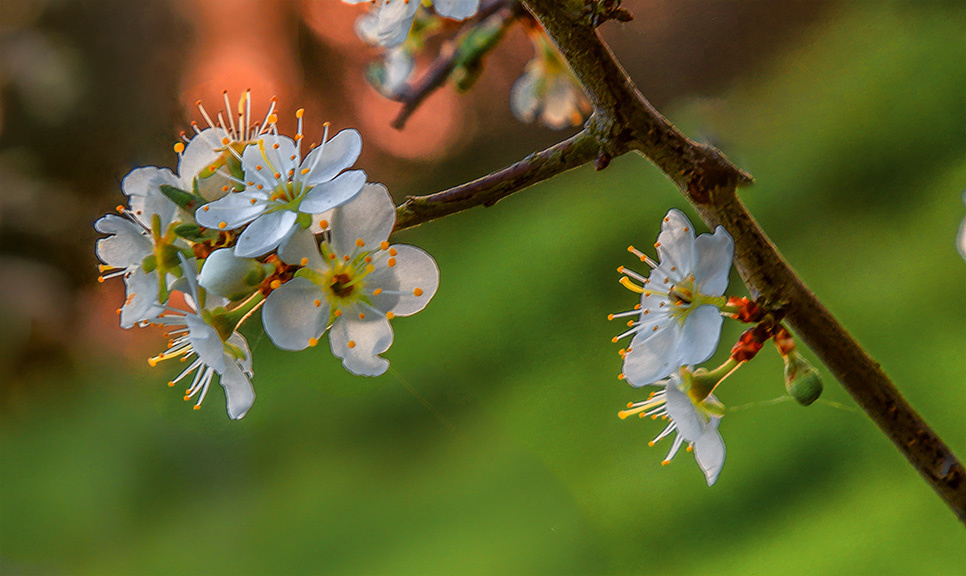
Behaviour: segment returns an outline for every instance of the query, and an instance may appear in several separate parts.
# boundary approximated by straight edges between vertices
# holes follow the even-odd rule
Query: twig
[[[417,82],[406,87],[395,99],[404,104],[391,124],[394,129],[401,130],[410,117],[429,96],[444,85],[459,63],[461,56],[458,43],[465,37],[464,30],[482,23],[492,16],[499,19],[498,24],[504,31],[523,11],[518,0],[496,0],[482,6],[477,14],[468,22],[464,23],[459,35],[455,39],[448,41],[440,48],[440,52]]]
[[[765,309],[778,311],[818,356],[849,393],[945,501],[962,522],[966,523],[966,470],[946,445],[908,404],[880,367],[837,321],[786,262],[737,197],[737,187],[751,183],[751,177],[736,167],[715,149],[689,140],[668,122],[643,97],[596,32],[581,0],[523,0],[557,45],[588,92],[601,124],[609,126],[610,139],[642,152],[677,185],[709,226],[723,225],[735,239],[735,265],[752,294]]]
[[[395,231],[404,229],[476,206],[491,206],[504,197],[555,175],[595,160],[602,152],[594,129],[596,125],[592,118],[584,130],[570,138],[546,150],[531,154],[524,159],[506,168],[471,182],[431,195],[415,197],[411,196],[397,208]]]

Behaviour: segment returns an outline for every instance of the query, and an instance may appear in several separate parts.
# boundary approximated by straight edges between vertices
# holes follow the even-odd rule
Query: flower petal
[[[314,186],[306,194],[299,205],[299,211],[312,214],[321,213],[341,205],[347,202],[360,192],[366,182],[366,173],[360,169],[344,172],[333,179]]]
[[[720,418],[712,416],[711,421],[702,434],[694,443],[694,453],[696,461],[706,476],[707,483],[710,487],[716,482],[724,463],[726,452],[723,439],[717,429]]]
[[[268,208],[267,194],[253,189],[249,189],[239,193],[229,193],[227,196],[198,208],[195,213],[195,219],[200,226],[215,229],[236,229],[253,220],[263,213]]]
[[[189,141],[179,159],[178,170],[182,185],[187,191],[191,191],[193,181],[196,176],[217,161],[222,152],[216,150],[223,148],[223,139],[228,137],[227,132],[221,128],[211,127],[205,129],[198,133]]]
[[[434,0],[433,5],[436,12],[441,16],[458,20],[463,20],[473,15],[477,12],[479,5],[479,0]]]
[[[154,214],[158,215],[160,220],[162,233],[175,218],[178,207],[175,203],[162,193],[160,189],[160,185],[168,185],[180,188],[182,185],[180,181],[170,170],[149,166],[135,169],[126,175],[121,184],[123,193],[128,196],[131,209],[141,222],[150,228]]]
[[[247,147],[242,155],[242,168],[244,172],[246,181],[262,184],[269,191],[291,179],[298,167],[298,158],[296,146],[293,140],[285,136],[269,134],[263,134],[252,144]]]
[[[289,240],[278,252],[279,257],[283,262],[293,265],[302,265],[302,259],[306,261],[304,266],[318,270],[328,270],[329,266],[324,261],[320,253],[318,244],[316,243],[315,236],[308,230],[296,229],[296,231]]]
[[[296,223],[297,213],[286,210],[277,210],[279,211],[265,213],[252,221],[238,239],[235,249],[235,256],[248,258],[261,256],[283,244],[295,231],[297,227]]]
[[[302,170],[310,170],[305,175],[299,174],[298,179],[308,186],[317,186],[332,179],[342,171],[352,166],[361,152],[362,142],[359,132],[354,129],[347,129],[341,131],[326,142],[312,150],[303,161],[301,166]]]
[[[723,319],[718,308],[711,305],[704,305],[690,312],[686,320],[682,332],[678,360],[683,365],[690,365],[699,364],[709,359],[714,353],[718,346]]]
[[[237,359],[234,362],[242,369],[244,373],[251,377],[253,373],[252,370],[252,356],[251,351],[244,336],[237,332],[233,332],[226,342],[234,346],[243,352],[245,358]]]
[[[360,320],[355,317],[343,315],[334,322],[329,334],[330,345],[333,355],[342,359],[343,366],[354,375],[377,376],[385,372],[389,366],[389,362],[377,355],[388,350],[392,343],[393,333],[389,322],[384,316],[369,316],[364,320]]]
[[[329,317],[329,304],[320,288],[308,279],[296,277],[284,284],[269,295],[263,307],[262,318],[265,331],[276,346],[286,350],[301,350],[310,346],[310,340],[319,338],[325,330]]]
[[[373,44],[377,43],[386,47],[392,47],[403,43],[407,37],[420,3],[415,1],[377,0],[378,8],[373,8],[369,15],[360,18],[357,22],[356,33],[367,42]]]
[[[536,118],[541,106],[541,101],[537,91],[539,74],[542,74],[542,67],[538,68],[539,60],[533,60],[528,65],[524,74],[517,79],[511,89],[510,100],[511,110],[516,118],[525,123],[532,123]]]
[[[681,337],[681,327],[679,322],[669,319],[667,324],[655,331],[646,332],[640,332],[631,340],[630,351],[626,353],[623,365],[623,372],[628,383],[635,387],[640,387],[657,381],[668,376],[682,364],[678,361],[678,347]]]
[[[185,323],[189,330],[189,340],[192,348],[202,362],[213,369],[219,374],[223,374],[227,367],[224,343],[215,328],[208,324],[199,316],[195,314],[189,314],[184,317]]]
[[[111,235],[97,241],[95,251],[99,259],[106,265],[117,268],[128,268],[134,266],[139,266],[145,257],[152,253],[153,245],[150,237],[146,235],[144,229],[128,219],[114,214],[108,214],[96,221],[94,225],[96,231]]]
[[[692,224],[682,212],[676,209],[671,209],[666,215],[662,224],[662,230],[657,239],[657,250],[662,268],[669,270],[674,266],[684,276],[692,272],[692,268],[695,237]]]
[[[718,226],[713,235],[705,233],[700,235],[695,242],[695,250],[696,260],[694,270],[695,286],[698,291],[709,296],[721,296],[727,288],[734,251],[734,242],[730,235],[722,226]]]
[[[357,247],[357,241],[361,239],[369,250],[374,250],[383,241],[387,239],[395,223],[395,206],[385,185],[369,183],[350,201],[333,211],[332,222],[332,247],[338,255],[351,254]]]
[[[394,257],[395,265],[391,267],[378,266],[366,281],[365,287],[368,293],[370,288],[383,288],[383,290],[403,292],[405,294],[391,294],[381,293],[369,297],[376,308],[384,312],[391,312],[396,316],[407,316],[422,310],[434,295],[439,285],[439,269],[434,259],[425,251],[409,245],[396,245],[391,247],[396,253]]]
[[[680,389],[681,379],[675,374],[666,386],[666,407],[668,415],[677,427],[678,433],[690,442],[694,442],[703,434],[705,426],[688,394]]]
[[[220,383],[225,392],[228,416],[235,420],[243,418],[254,403],[255,395],[253,387],[249,378],[236,363],[232,362],[220,376]]]
[[[120,319],[121,328],[129,329],[140,321],[155,317],[165,309],[158,301],[158,292],[159,286],[156,272],[145,273],[141,267],[137,267],[133,272],[125,277],[127,299],[125,305],[121,308]]]

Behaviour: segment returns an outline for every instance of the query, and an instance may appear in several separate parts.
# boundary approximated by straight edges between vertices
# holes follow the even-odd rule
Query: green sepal
[[[206,240],[216,240],[218,237],[218,230],[202,228],[194,223],[180,223],[174,229],[174,233],[180,237],[195,242],[200,242]]]
[[[180,207],[189,211],[194,207],[205,202],[200,196],[170,185],[162,184],[159,190],[167,197]]]

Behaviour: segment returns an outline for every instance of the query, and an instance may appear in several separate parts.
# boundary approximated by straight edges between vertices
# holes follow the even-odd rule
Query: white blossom
[[[367,184],[353,200],[332,211],[331,222],[322,222],[322,227],[328,230],[327,239],[320,247],[308,231],[298,232],[279,254],[283,261],[302,266],[293,278],[272,292],[267,298],[262,315],[266,332],[276,345],[286,350],[299,350],[315,345],[328,328],[330,348],[346,369],[357,375],[375,376],[387,371],[389,363],[378,355],[389,349],[394,338],[389,321],[396,316],[408,316],[423,309],[436,292],[440,276],[435,261],[426,252],[409,245],[390,245],[387,240],[395,222],[395,206],[386,188],[376,184]]]
[[[628,249],[653,268],[647,278],[622,266],[617,270],[626,276],[620,279],[624,286],[641,295],[640,303],[631,311],[610,315],[609,319],[630,317],[629,330],[614,338],[614,342],[633,335],[630,346],[623,352],[623,375],[630,384],[637,387],[649,384],[666,377],[681,366],[701,363],[712,356],[718,345],[722,320],[720,307],[727,304],[723,294],[728,284],[734,246],[731,236],[720,225],[713,234],[702,234],[696,238],[690,220],[681,212],[672,208],[662,222],[662,230],[655,245],[660,262],[656,263],[632,246]]]
[[[362,144],[360,134],[354,129],[343,130],[327,141],[328,123],[321,144],[302,158],[301,151],[303,110],[296,112],[299,122],[295,140],[274,133],[262,135],[244,150],[241,159],[245,189],[200,207],[195,214],[197,222],[203,227],[232,230],[248,225],[237,239],[235,255],[239,257],[258,257],[284,245],[297,229],[308,227],[312,214],[322,213],[346,202],[358,193],[365,182],[365,173],[361,170],[347,170],[359,156]]]
[[[696,461],[704,473],[709,487],[715,483],[723,466],[726,452],[723,440],[718,430],[724,409],[713,394],[700,393],[690,385],[690,373],[686,368],[674,373],[667,379],[655,384],[661,388],[649,396],[645,401],[628,404],[627,409],[618,413],[621,419],[636,414],[643,418],[661,419],[669,421],[663,431],[648,444],[652,445],[676,431],[670,450],[661,464],[668,464],[684,443],[688,442],[687,451],[693,451]]]
[[[119,215],[109,214],[94,222],[95,230],[108,236],[97,241],[95,251],[101,261],[99,281],[118,276],[123,277],[126,289],[126,299],[120,310],[120,325],[126,329],[158,313],[162,308],[160,300],[166,299],[166,295],[161,294],[160,284],[168,279],[164,276],[177,265],[175,238],[170,229],[179,208],[159,190],[162,185],[180,186],[180,180],[170,170],[156,167],[141,167],[130,172],[122,181],[122,191],[129,198],[130,209],[118,206]]]
[[[187,310],[168,305],[161,313],[151,319],[151,323],[164,326],[170,339],[167,350],[148,361],[153,366],[164,359],[179,358],[188,364],[179,375],[168,383],[171,387],[193,375],[184,397],[185,401],[197,398],[194,408],[199,409],[216,375],[225,392],[228,416],[233,419],[242,419],[254,403],[255,395],[250,379],[252,375],[251,352],[244,337],[233,329],[225,335],[214,325],[212,312],[202,307],[195,275],[195,266],[193,262],[182,261],[190,293],[186,299]]]
[[[342,0],[349,4],[370,3],[370,12],[359,18],[356,24],[356,32],[362,40],[371,45],[379,45],[390,48],[400,45],[406,40],[420,5],[419,0]],[[475,14],[479,7],[479,0],[435,0],[432,4],[437,14],[450,19],[463,20]]]

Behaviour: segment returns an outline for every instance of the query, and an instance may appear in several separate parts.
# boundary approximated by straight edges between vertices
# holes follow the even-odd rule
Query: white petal
[[[668,376],[682,364],[678,361],[678,348],[681,337],[681,328],[679,322],[669,319],[667,323],[656,331],[640,332],[632,339],[629,352],[625,356],[623,366],[623,372],[628,383],[635,387],[640,387],[657,381]]]
[[[179,159],[178,170],[183,189],[191,191],[194,178],[201,172],[205,170],[220,158],[221,153],[217,150],[223,148],[222,140],[228,137],[227,132],[220,128],[206,128],[196,135],[189,141]]]
[[[694,453],[696,461],[706,476],[707,483],[710,487],[716,482],[724,463],[726,452],[723,439],[717,429],[718,418],[712,417],[712,424],[706,427],[704,433],[694,442]]]
[[[297,229],[289,240],[278,252],[280,259],[287,264],[296,265],[303,265],[301,260],[306,259],[304,266],[318,270],[326,270],[330,268],[324,261],[320,253],[318,245],[313,234],[308,230]]]
[[[385,186],[369,183],[349,202],[334,210],[331,224],[332,232],[332,246],[337,254],[344,255],[352,253],[357,248],[357,240],[362,239],[368,251],[376,249],[382,241],[387,239],[395,223],[395,206]]]
[[[393,267],[389,267],[376,260],[377,270],[366,279],[364,288],[368,294],[375,288],[405,293],[400,295],[382,294],[369,296],[376,308],[384,312],[391,312],[396,316],[407,316],[422,310],[434,295],[439,285],[439,269],[434,259],[425,251],[409,245],[395,245],[396,254],[394,258],[396,263]]]
[[[187,314],[184,319],[189,331],[189,340],[192,348],[202,362],[213,369],[219,374],[224,373],[227,367],[224,343],[215,328],[208,324],[199,316],[195,314]]]
[[[387,47],[392,47],[404,42],[411,27],[420,3],[414,0],[407,2],[400,0],[380,0],[374,16],[376,20],[369,25],[368,36],[374,38],[378,44]]]
[[[669,417],[676,425],[679,433],[686,441],[695,442],[704,432],[705,426],[688,394],[680,389],[681,380],[676,374],[666,386],[666,407]]]
[[[238,193],[231,193],[220,199],[198,208],[195,213],[195,219],[199,225],[208,228],[229,230],[238,228],[258,217],[268,208],[267,194],[253,189]]]
[[[126,303],[121,309],[120,324],[122,328],[128,329],[140,321],[156,317],[165,309],[158,301],[159,282],[156,272],[146,273],[139,267],[125,277],[126,293],[127,298]]]
[[[662,230],[657,239],[657,250],[662,268],[669,270],[674,267],[684,276],[692,272],[692,268],[695,237],[693,227],[688,218],[680,211],[672,208],[667,214],[662,222]]]
[[[174,219],[178,206],[160,191],[160,185],[168,185],[180,188],[182,185],[180,181],[170,170],[150,166],[135,169],[125,176],[121,184],[123,193],[128,196],[131,209],[141,222],[150,228],[154,214],[158,215],[160,220],[162,233]]]
[[[434,0],[433,5],[436,12],[441,16],[454,19],[461,20],[465,19],[473,15],[477,12],[479,5],[479,0]]]
[[[734,242],[730,235],[722,226],[718,226],[713,235],[705,233],[700,235],[695,242],[695,249],[696,261],[694,270],[695,286],[698,291],[709,296],[721,296],[727,288],[734,250]]]
[[[364,320],[360,320],[353,316],[343,315],[333,324],[329,334],[330,347],[335,356],[342,359],[343,366],[354,375],[377,376],[385,372],[389,366],[389,362],[377,355],[388,350],[392,343],[393,334],[389,321],[381,316],[369,316]]]
[[[298,167],[298,158],[294,141],[287,137],[280,135],[264,134],[246,148],[242,155],[242,166],[246,180],[265,185],[265,189],[274,189],[280,182],[284,183],[291,179]]]
[[[112,235],[97,241],[95,251],[98,257],[103,263],[116,268],[127,268],[140,265],[144,258],[153,252],[153,242],[146,234],[143,228],[126,218],[112,214],[108,214],[95,222],[95,229],[99,232]]]
[[[366,182],[366,173],[361,170],[351,170],[343,173],[335,178],[312,187],[301,201],[299,208],[301,212],[313,214],[321,213],[341,205],[347,202],[360,192]]]
[[[524,74],[516,80],[511,90],[510,99],[511,110],[516,117],[523,122],[530,123],[535,120],[540,109],[541,103],[537,93],[538,79],[538,68],[534,65],[539,61],[535,60],[530,62]]]
[[[714,353],[718,346],[723,319],[718,308],[710,305],[699,306],[688,315],[682,332],[678,360],[683,365],[690,365],[699,364],[709,359]]]
[[[248,258],[261,256],[271,251],[286,241],[295,231],[297,227],[296,221],[297,213],[286,210],[279,210],[274,212],[265,213],[252,221],[238,239],[235,249],[235,256]]]
[[[561,129],[578,124],[583,119],[583,115],[578,108],[578,97],[574,90],[578,88],[570,80],[569,75],[561,73],[555,75],[550,78],[548,87],[543,97],[543,109],[541,117],[544,124],[553,129]]]
[[[236,347],[244,353],[244,358],[235,360],[238,366],[250,377],[252,376],[252,354],[245,338],[239,332],[233,332],[226,342]]]
[[[287,282],[270,294],[263,307],[262,318],[265,331],[276,346],[286,350],[301,350],[310,346],[310,339],[318,339],[325,330],[329,317],[329,305],[321,289],[308,279],[297,277]],[[314,305],[319,301],[319,306]]]
[[[306,157],[301,166],[301,170],[308,169],[308,173],[304,175],[299,174],[298,179],[308,186],[316,186],[333,179],[339,173],[352,166],[361,152],[362,142],[359,132],[353,129],[347,129],[341,131],[326,142],[312,150]]]
[[[220,383],[225,392],[228,416],[235,420],[243,418],[254,403],[255,395],[253,387],[249,378],[236,363],[232,362],[220,376]]]

